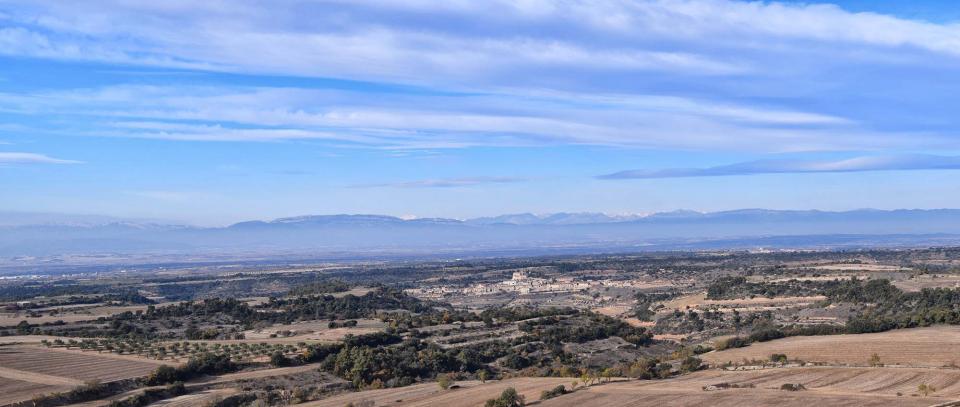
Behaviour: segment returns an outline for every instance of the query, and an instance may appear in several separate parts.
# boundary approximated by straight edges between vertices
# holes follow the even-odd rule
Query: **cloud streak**
[[[832,173],[911,170],[960,170],[960,157],[954,156],[920,155],[892,155],[890,156],[867,156],[838,160],[761,160],[704,168],[677,168],[653,170],[627,170],[598,176],[595,178],[607,180],[707,177],[797,173]]]
[[[46,155],[33,153],[15,152],[0,152],[0,165],[5,164],[78,164],[83,163],[80,161],[70,160],[54,158]]]
[[[500,184],[515,183],[527,181],[527,179],[518,177],[501,177],[480,176],[476,177],[469,177],[419,180],[406,182],[356,185],[355,188],[380,188],[384,187],[401,188],[445,188],[468,187],[486,184]]]
[[[635,94],[581,94],[568,92],[507,90],[500,92],[437,95],[298,88],[224,86],[122,86],[25,93],[0,93],[0,111],[28,117],[84,116],[89,128],[68,128],[69,134],[188,141],[269,141],[316,140],[362,147],[393,149],[538,146],[549,145],[592,145],[694,149],[740,149],[770,152],[847,149],[870,147],[905,147],[904,139],[861,128],[855,121],[842,117],[782,108],[719,102],[688,97]],[[930,137],[911,133],[910,143],[929,142]],[[63,122],[59,120],[51,131],[63,130]],[[834,135],[839,130],[847,135],[841,139]]]
[[[161,6],[118,0],[96,2],[0,2],[0,55],[72,61],[97,61],[146,71],[139,81],[171,83],[163,73],[237,73],[262,84],[279,75],[293,83],[304,78],[353,81],[337,91],[307,87],[229,86],[230,80],[205,82],[211,86],[120,86],[0,95],[0,112],[32,118],[75,114],[86,120],[86,128],[63,129],[65,120],[56,124],[62,133],[187,141],[246,142],[317,140],[333,144],[391,149],[591,145],[688,150],[775,152],[904,149],[915,151],[960,147],[957,116],[951,108],[960,89],[960,25],[925,22],[872,13],[852,13],[833,5],[721,0],[614,0],[445,2],[280,1],[270,8],[252,1],[212,2],[167,1]]]

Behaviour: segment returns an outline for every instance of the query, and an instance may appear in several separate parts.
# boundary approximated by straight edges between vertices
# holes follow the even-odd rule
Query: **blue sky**
[[[645,213],[683,208],[708,211],[753,207],[782,209],[929,208],[955,207],[960,194],[960,115],[956,115],[960,83],[960,8],[948,1],[745,2],[721,0],[601,1],[281,1],[266,7],[255,2],[133,1],[61,2],[0,1],[0,210],[78,213],[175,220],[206,225],[307,214],[358,213],[460,218],[518,212],[598,211],[612,213]]]

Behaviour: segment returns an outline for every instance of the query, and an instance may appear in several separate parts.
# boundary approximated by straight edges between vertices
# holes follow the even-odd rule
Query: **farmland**
[[[703,360],[714,364],[731,363],[739,363],[744,360],[766,360],[774,353],[786,354],[789,359],[797,359],[811,363],[822,363],[838,365],[867,365],[871,357],[875,354],[879,357],[879,362],[886,365],[940,367],[960,363],[960,327],[952,326],[940,326],[936,327],[908,329],[878,333],[851,335],[805,336],[780,339],[767,342],[755,343],[747,347],[708,353],[701,356]]]
[[[73,386],[65,384],[51,384],[14,379],[6,376],[17,376],[17,372],[10,372],[0,368],[0,405],[5,405],[21,401],[32,399],[35,395],[68,390]]]
[[[71,379],[75,385],[90,380],[107,382],[144,376],[158,367],[161,363],[145,360],[136,360],[96,354],[50,350],[33,346],[6,346],[0,348],[0,366],[7,371],[20,371],[25,375],[36,374]]]
[[[919,250],[904,252],[715,253],[515,259],[463,262],[372,263],[349,266],[225,272],[221,282],[216,269],[165,271],[161,277],[138,273],[100,274],[94,278],[0,281],[9,299],[1,305],[7,322],[0,329],[0,387],[6,403],[59,393],[42,399],[49,405],[105,406],[113,402],[135,405],[318,405],[481,405],[510,387],[541,405],[742,405],[746,404],[927,405],[960,397],[960,357],[960,292],[948,286],[960,277],[942,259],[960,257],[960,253]],[[84,394],[90,380],[112,384]],[[793,391],[779,390],[782,385],[799,386]],[[71,315],[85,320],[52,319]]]
[[[719,406],[772,405],[792,407],[807,407],[811,405],[836,406],[928,406],[954,400],[960,393],[960,372],[921,369],[844,368],[785,368],[759,371],[735,372],[713,370],[697,373],[666,381],[639,381],[615,382],[586,388],[542,403],[545,407],[571,407],[597,405],[616,407],[677,406]],[[924,397],[916,393],[919,383],[939,386],[934,394]],[[806,390],[796,391],[779,390],[783,384],[801,384]],[[733,385],[729,388],[720,388],[723,384]]]
[[[54,350],[28,345],[8,346],[0,346],[0,405],[28,400],[38,395],[67,391],[86,382],[95,381],[106,383],[145,376],[158,367],[159,363],[143,360],[106,355]]]
[[[350,403],[358,404],[363,401],[372,401],[374,405],[417,406],[425,407],[430,406],[455,405],[460,406],[480,406],[487,400],[495,397],[506,388],[511,387],[516,389],[518,393],[525,396],[527,400],[536,400],[542,391],[550,389],[558,385],[570,385],[572,379],[566,378],[517,378],[500,381],[489,381],[483,384],[477,381],[468,381],[455,383],[459,388],[444,390],[440,388],[434,383],[423,384],[393,389],[375,390],[349,394],[334,397],[302,405],[306,407],[341,407]]]

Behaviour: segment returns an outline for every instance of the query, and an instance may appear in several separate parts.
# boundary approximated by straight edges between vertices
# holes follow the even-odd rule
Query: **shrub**
[[[498,398],[486,400],[485,407],[523,407],[525,404],[523,396],[518,394],[514,388],[511,387],[504,390]]]
[[[681,371],[686,373],[691,372],[697,371],[703,368],[702,361],[698,358],[690,356],[683,360],[680,367]]]
[[[763,342],[783,338],[786,336],[783,332],[777,329],[765,329],[752,333],[749,338],[751,342]]]
[[[454,382],[453,378],[448,374],[444,374],[446,375],[440,375],[438,378],[437,382],[440,387],[445,390],[449,389]]]
[[[276,351],[271,354],[270,361],[271,365],[275,367],[280,367],[285,366],[289,364],[289,359],[287,359],[281,351]]]
[[[545,390],[541,392],[540,400],[544,400],[560,396],[569,392],[566,389],[563,385],[559,385],[554,388],[550,390]]]
[[[727,349],[738,348],[748,346],[750,343],[749,339],[742,337],[736,336],[723,340],[719,340],[716,344],[716,348],[718,351]]]
[[[918,386],[918,392],[925,397],[934,392],[937,390],[934,386],[926,384],[927,383],[923,383]]]

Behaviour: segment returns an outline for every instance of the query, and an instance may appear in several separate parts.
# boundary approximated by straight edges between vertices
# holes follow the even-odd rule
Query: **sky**
[[[960,7],[949,1],[751,2],[720,0],[339,1],[85,1],[0,1],[0,211],[74,213],[171,220],[203,225],[311,214],[370,213],[399,216],[464,218],[512,213],[596,212],[632,214],[684,209],[714,211],[744,208],[847,210],[861,208],[954,208],[960,197],[960,114]]]

